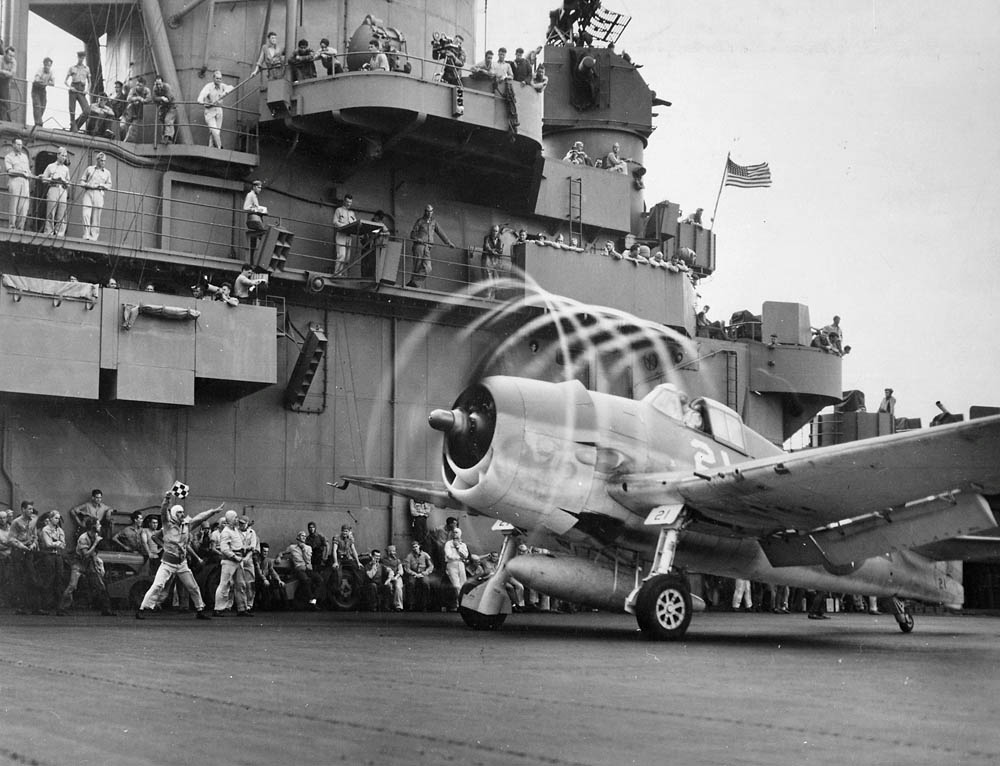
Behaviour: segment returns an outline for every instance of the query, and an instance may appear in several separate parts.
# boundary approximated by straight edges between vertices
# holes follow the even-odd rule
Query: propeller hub
[[[428,420],[431,427],[435,430],[447,433],[453,430],[457,421],[455,412],[451,410],[435,409],[430,414]]]

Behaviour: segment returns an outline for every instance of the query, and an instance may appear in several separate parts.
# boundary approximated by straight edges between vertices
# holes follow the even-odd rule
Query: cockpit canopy
[[[673,419],[683,423],[690,428],[701,431],[712,436],[715,440],[745,454],[747,453],[747,439],[744,425],[739,415],[732,409],[714,400],[702,397],[690,402],[686,394],[675,385],[670,383],[665,383],[658,386],[645,397],[644,401],[655,409]]]

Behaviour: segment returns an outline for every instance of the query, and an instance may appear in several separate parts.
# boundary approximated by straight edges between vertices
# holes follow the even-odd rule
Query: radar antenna
[[[547,44],[556,46],[571,45],[582,47],[592,47],[595,41],[611,45],[615,44],[631,20],[631,16],[613,11],[602,7],[601,0],[564,0],[562,7],[549,11],[550,23],[546,38]]]

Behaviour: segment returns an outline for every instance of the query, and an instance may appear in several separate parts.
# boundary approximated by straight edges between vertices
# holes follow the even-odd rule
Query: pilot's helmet
[[[168,511],[168,519],[173,523],[180,524],[185,514],[184,507],[179,504],[175,504]]]

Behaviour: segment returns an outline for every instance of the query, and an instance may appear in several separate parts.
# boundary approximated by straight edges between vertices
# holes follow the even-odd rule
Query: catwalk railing
[[[160,106],[152,102],[142,103],[141,110],[126,108],[126,102],[94,94],[86,94],[89,107],[88,120],[77,127],[70,115],[79,120],[83,112],[76,104],[68,115],[66,108],[53,109],[55,102],[69,103],[69,89],[61,86],[48,86],[43,106],[27,81],[15,79],[10,84],[9,100],[0,99],[0,119],[53,130],[79,131],[95,137],[137,144],[159,146],[165,143],[162,117],[164,113]],[[256,154],[258,150],[258,104],[248,109],[245,102],[258,92],[256,84],[246,89],[241,82],[221,104],[222,118],[219,128],[223,149]],[[189,129],[192,145],[209,146],[210,129],[205,120],[206,107],[202,102],[175,100],[176,117],[174,122],[175,136],[173,143],[183,145],[177,134],[181,126]],[[180,113],[186,114],[187,120],[180,120]]]
[[[331,224],[288,216],[264,216],[265,227],[276,227],[290,234],[288,249],[280,254],[282,262],[272,261],[272,253],[260,252],[269,239],[246,228],[247,213],[242,210],[243,189],[228,191],[235,204],[224,205],[190,199],[167,198],[134,191],[114,189],[105,192],[95,240],[84,238],[85,190],[80,178],[71,178],[63,203],[57,191],[50,196],[43,179],[32,178],[23,228],[15,228],[15,201],[7,189],[0,190],[0,208],[3,212],[0,240],[42,248],[75,249],[108,254],[109,273],[95,277],[104,282],[113,276],[123,286],[138,288],[146,285],[122,283],[113,266],[118,258],[178,261],[210,272],[226,261],[256,263],[262,269],[285,271],[291,278],[308,277],[319,278],[318,288],[338,285],[361,288],[377,284],[405,286],[415,280],[420,288],[443,293],[479,293],[487,276],[479,249],[432,244],[427,259],[430,269],[425,281],[418,272],[413,240],[388,233],[368,237],[352,235],[342,267],[336,262],[335,227]],[[510,274],[509,257],[504,259],[503,275]],[[332,222],[333,210],[328,210],[328,217]],[[74,271],[67,266],[67,278]]]

